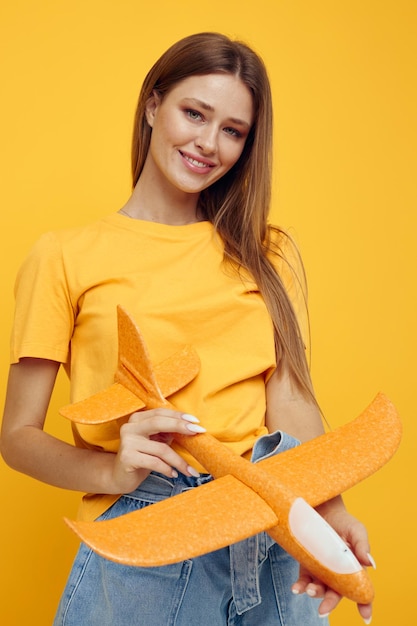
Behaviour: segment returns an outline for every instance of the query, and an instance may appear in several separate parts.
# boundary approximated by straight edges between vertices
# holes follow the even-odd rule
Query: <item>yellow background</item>
[[[0,134],[1,210],[1,394],[5,388],[8,365],[8,340],[13,308],[12,290],[15,273],[32,242],[46,230],[88,222],[121,206],[129,192],[129,151],[132,120],[138,89],[146,70],[167,46],[184,35],[203,30],[218,30],[245,40],[261,53],[268,66],[274,93],[276,144],[273,220],[291,229],[301,247],[309,277],[312,336],[312,371],[319,399],[333,427],[350,420],[382,389],[391,397],[401,412],[405,433],[401,449],[388,466],[346,495],[350,508],[368,525],[378,570],[371,574],[378,590],[373,623],[379,626],[414,623],[415,515],[416,445],[415,391],[416,319],[416,110],[416,0],[213,0],[209,3],[185,0],[146,2],[139,0],[17,0],[1,4],[0,17],[2,57]],[[61,492],[13,472],[1,462],[0,569],[0,622],[8,626],[50,625],[77,543],[62,522],[63,515],[74,516],[79,495]],[[57,414],[57,408],[67,401],[67,385],[62,376],[48,419],[47,429],[61,437],[69,437],[68,425]],[[333,615],[332,626],[362,623],[353,604],[345,600]]]

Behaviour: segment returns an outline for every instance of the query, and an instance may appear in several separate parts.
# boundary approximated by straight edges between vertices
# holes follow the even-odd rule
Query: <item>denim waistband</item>
[[[230,559],[230,572],[233,598],[237,613],[241,614],[260,604],[261,600],[259,580],[259,565],[266,559],[269,548],[273,545],[274,541],[267,533],[261,533],[234,544],[229,547]],[[185,476],[181,474],[176,478],[171,479],[160,474],[152,473],[136,490],[127,495],[151,503],[182,493],[211,481],[213,477],[208,474],[202,474],[197,478]],[[295,438],[281,431],[276,432],[262,437],[256,441],[252,453],[251,462],[255,463],[294,447],[300,443]]]

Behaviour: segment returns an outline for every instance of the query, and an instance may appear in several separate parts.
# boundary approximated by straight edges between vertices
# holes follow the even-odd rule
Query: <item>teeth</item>
[[[200,167],[208,167],[210,166],[206,163],[201,162],[194,159],[184,154],[183,153],[184,158],[188,161],[195,166]]]

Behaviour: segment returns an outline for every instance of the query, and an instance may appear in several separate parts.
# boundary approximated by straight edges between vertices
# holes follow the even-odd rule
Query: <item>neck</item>
[[[171,225],[184,225],[194,223],[205,220],[198,206],[199,194],[189,194],[170,188],[165,188],[160,183],[156,184],[146,185],[141,176],[129,199],[119,212],[134,219],[138,219]]]
[[[204,219],[199,213],[197,208],[194,214],[187,217],[183,215],[176,216],[170,213],[167,215],[164,211],[160,212],[153,209],[149,211],[144,207],[137,206],[131,203],[129,198],[128,202],[118,211],[122,214],[133,219],[137,219],[141,220],[170,225],[186,225],[204,221]]]

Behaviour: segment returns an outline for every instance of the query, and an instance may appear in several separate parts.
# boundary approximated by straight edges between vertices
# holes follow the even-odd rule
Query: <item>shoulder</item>
[[[66,282],[74,272],[78,275],[80,267],[90,264],[92,252],[97,249],[96,242],[102,240],[104,246],[108,239],[103,233],[103,229],[107,228],[105,219],[83,226],[45,232],[34,242],[20,265],[16,278],[16,289],[21,285],[28,287],[34,282],[49,281],[56,284]]]
[[[36,258],[61,257],[68,253],[82,253],[83,250],[90,249],[91,245],[101,238],[104,233],[112,230],[111,216],[109,216],[88,224],[79,226],[50,231],[46,232],[39,236],[32,246],[28,254],[28,258]]]

